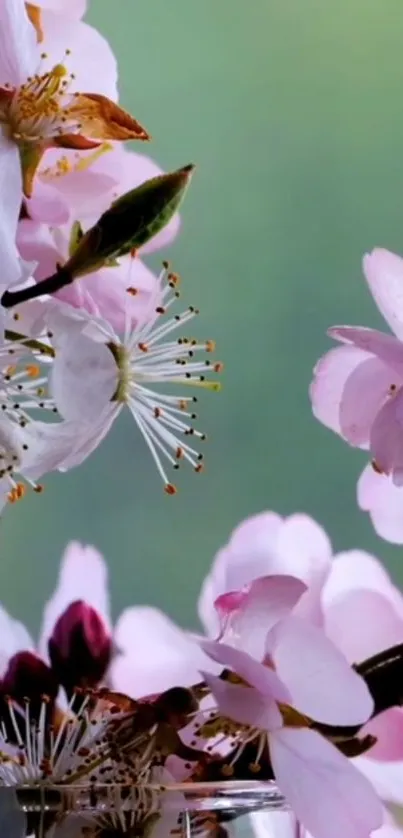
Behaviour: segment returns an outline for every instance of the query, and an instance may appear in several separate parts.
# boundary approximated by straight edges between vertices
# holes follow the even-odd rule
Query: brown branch
[[[36,284],[16,291],[5,291],[1,298],[0,302],[3,307],[7,309],[36,298],[45,294],[52,295],[73,282],[74,278],[64,267],[59,267],[55,273]]]

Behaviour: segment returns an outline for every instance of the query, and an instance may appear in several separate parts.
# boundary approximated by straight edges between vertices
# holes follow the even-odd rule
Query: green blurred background
[[[156,137],[149,151],[165,169],[196,161],[198,170],[184,206],[182,234],[168,255],[183,278],[184,301],[201,306],[200,333],[217,339],[219,356],[226,364],[221,395],[204,393],[200,405],[201,424],[208,434],[206,473],[200,477],[185,469],[178,474],[179,495],[166,497],[152,462],[129,416],[122,417],[102,446],[85,465],[67,475],[49,477],[43,496],[32,495],[3,515],[0,572],[1,599],[13,613],[38,627],[42,604],[55,582],[60,554],[71,537],[97,545],[110,564],[114,614],[132,602],[158,605],[183,624],[196,625],[195,604],[200,583],[214,554],[241,518],[269,507],[286,514],[299,509],[311,513],[328,529],[336,549],[363,546],[385,560],[397,579],[403,581],[403,551],[375,537],[368,518],[356,508],[355,485],[366,456],[349,448],[313,420],[307,394],[313,364],[330,344],[324,333],[329,325],[342,322],[379,326],[380,321],[361,275],[361,254],[377,245],[403,252],[403,8],[401,0],[340,0],[335,4],[316,0],[115,0],[92,0],[88,19],[108,37],[120,60],[121,99]]]

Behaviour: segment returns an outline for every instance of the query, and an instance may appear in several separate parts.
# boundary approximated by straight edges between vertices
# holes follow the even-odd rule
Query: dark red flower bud
[[[54,674],[69,695],[75,687],[93,687],[98,685],[104,677],[111,659],[112,651],[112,643],[110,635],[102,619],[94,608],[82,601],[72,602],[58,619],[48,643],[49,656]]]
[[[44,696],[54,701],[57,695],[59,685],[50,667],[35,654],[27,650],[14,655],[10,660],[2,682],[2,692],[22,704],[27,697],[33,705],[40,705]]]

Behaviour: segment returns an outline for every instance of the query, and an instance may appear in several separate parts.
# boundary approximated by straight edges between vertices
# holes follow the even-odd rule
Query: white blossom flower
[[[56,303],[49,307],[47,321],[56,355],[50,373],[50,392],[60,413],[66,420],[86,422],[88,433],[64,466],[70,467],[83,459],[100,443],[123,408],[128,407],[148,447],[169,495],[177,492],[163,465],[164,459],[176,470],[181,461],[188,461],[197,473],[201,471],[203,455],[188,440],[204,441],[205,435],[192,426],[197,417],[193,410],[197,397],[185,394],[186,386],[217,391],[220,383],[205,378],[206,372],[221,372],[222,364],[203,358],[199,361],[194,358],[199,354],[212,352],[215,347],[213,341],[202,341],[184,336],[172,339],[173,333],[194,319],[198,312],[192,305],[182,313],[170,316],[170,309],[179,296],[177,276],[168,272],[167,265],[161,274],[156,292],[157,307],[154,300],[144,320],[135,322],[128,316],[124,336],[119,336],[107,321],[83,313],[66,305]],[[160,393],[155,387],[160,384],[179,384],[182,391],[177,396]],[[129,293],[136,293],[136,289],[128,288]]]
[[[35,301],[21,306],[21,314],[7,315],[6,326],[6,338],[0,346],[0,509],[7,500],[14,502],[25,494],[26,485],[30,485],[36,492],[42,492],[42,487],[37,481],[45,473],[62,467],[66,458],[70,458],[80,440],[81,422],[66,422],[60,417],[54,400],[49,396],[47,386],[47,369],[54,353],[45,335],[47,343],[30,338],[30,333],[42,328],[43,320],[43,305]]]

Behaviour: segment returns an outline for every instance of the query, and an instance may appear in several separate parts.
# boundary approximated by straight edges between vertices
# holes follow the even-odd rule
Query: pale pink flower
[[[231,669],[245,681],[248,686],[235,684],[208,673],[202,673],[213,694],[220,713],[240,724],[239,741],[242,748],[242,735],[248,739],[255,734],[268,742],[271,763],[278,785],[296,816],[311,833],[326,838],[335,838],[341,835],[362,838],[381,825],[383,818],[382,808],[371,786],[354,766],[318,733],[305,727],[301,719],[298,725],[288,727],[285,705],[325,723],[347,725],[363,722],[371,714],[372,700],[364,682],[347,664],[343,656],[318,628],[299,618],[291,617],[276,624],[267,637],[266,652],[274,668],[260,663],[241,651],[221,643],[203,642],[202,647],[214,660]]]
[[[36,172],[44,154],[50,147],[87,149],[97,147],[105,140],[147,139],[148,135],[138,123],[115,103],[117,96],[117,71],[115,59],[106,41],[91,27],[76,19],[47,12],[43,43],[38,43],[36,30],[30,22],[24,0],[2,0],[0,7],[0,119],[2,127],[0,146],[0,167],[9,166],[9,184],[13,193],[23,190],[27,198],[31,195]]]
[[[344,438],[351,445],[370,451],[375,474],[371,477],[366,472],[359,485],[358,496],[360,506],[369,511],[376,530],[385,538],[399,543],[403,543],[403,500],[396,491],[403,482],[403,259],[385,250],[378,249],[363,258],[364,273],[375,302],[395,335],[385,334],[373,329],[346,326],[332,327],[328,333],[345,345],[327,353],[317,364],[310,390],[313,412],[321,422]]]
[[[362,551],[355,550],[333,555],[328,537],[320,526],[306,515],[293,515],[285,519],[273,512],[266,512],[248,519],[236,528],[227,545],[217,555],[203,585],[199,602],[199,614],[208,634],[218,636],[261,659],[262,636],[272,625],[271,615],[278,613],[283,598],[279,596],[274,604],[269,585],[284,574],[299,579],[306,587],[305,592],[296,590],[292,613],[319,626],[340,650],[352,665],[403,642],[403,598],[378,560]],[[359,762],[361,768],[370,775],[384,797],[403,803],[403,763],[397,762],[403,758],[403,710],[392,707],[367,725],[365,731],[379,737],[379,742]],[[397,791],[399,784],[398,777],[402,777],[399,798]]]

